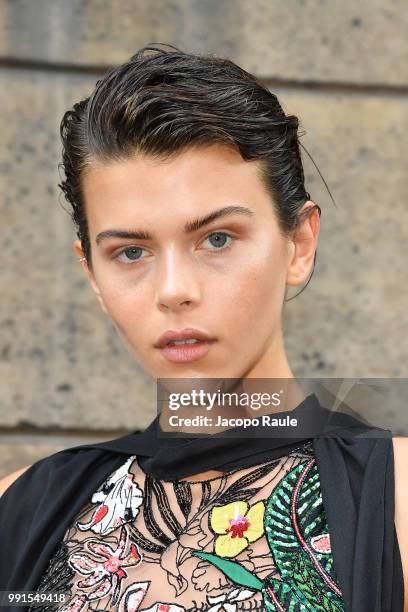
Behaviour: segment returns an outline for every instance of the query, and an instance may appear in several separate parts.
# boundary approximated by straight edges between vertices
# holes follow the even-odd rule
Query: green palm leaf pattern
[[[344,606],[333,565],[333,559],[330,549],[319,551],[314,549],[311,542],[321,535],[328,534],[327,521],[322,500],[318,471],[315,458],[299,464],[280,481],[267,500],[264,519],[265,533],[276,566],[282,579],[267,577],[262,590],[267,611],[284,611],[297,612],[303,610],[314,612],[319,611],[344,611]]]

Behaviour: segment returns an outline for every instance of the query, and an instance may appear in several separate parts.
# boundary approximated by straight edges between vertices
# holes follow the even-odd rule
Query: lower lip
[[[216,340],[212,340],[210,341],[202,341],[192,344],[168,345],[159,349],[163,356],[171,362],[191,362],[199,359],[208,353],[211,346]]]

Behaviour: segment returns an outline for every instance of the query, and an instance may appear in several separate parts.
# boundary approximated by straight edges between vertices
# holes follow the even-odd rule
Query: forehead
[[[99,230],[102,224],[111,223],[118,219],[134,219],[136,213],[153,222],[163,221],[163,215],[180,215],[180,219],[194,216],[194,213],[212,210],[218,206],[237,205],[241,204],[254,207],[256,202],[263,198],[270,208],[270,197],[259,179],[259,162],[247,162],[242,158],[239,152],[226,145],[214,144],[209,146],[191,147],[167,159],[161,159],[139,153],[126,159],[110,161],[95,161],[84,172],[82,186],[89,226]]]

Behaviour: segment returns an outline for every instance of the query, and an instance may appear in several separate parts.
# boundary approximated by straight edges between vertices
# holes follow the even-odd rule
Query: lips
[[[169,362],[182,363],[192,362],[202,358],[209,352],[216,340],[200,340],[194,343],[176,344],[171,343],[159,349],[163,357],[165,357]]]
[[[157,342],[154,346],[157,348],[163,348],[167,346],[171,341],[178,340],[196,339],[200,341],[209,342],[213,341],[216,339],[211,337],[206,333],[200,330],[192,328],[185,328],[181,330],[168,330],[162,334],[159,338]],[[182,345],[185,346],[194,346],[194,344]]]

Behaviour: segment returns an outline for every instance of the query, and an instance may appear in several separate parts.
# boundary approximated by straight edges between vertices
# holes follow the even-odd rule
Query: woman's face
[[[122,339],[145,371],[155,378],[184,378],[291,377],[282,342],[281,313],[286,284],[298,285],[305,281],[311,270],[318,231],[316,215],[312,215],[314,221],[305,223],[300,242],[284,240],[280,233],[270,196],[258,178],[256,162],[245,162],[237,152],[225,145],[213,145],[186,150],[167,162],[139,155],[125,161],[95,163],[82,178],[91,245],[93,270],[82,263],[102,308],[109,316]],[[206,354],[193,361],[171,362],[155,345],[165,330],[178,330],[189,327],[199,329],[215,339]],[[101,233],[110,231],[145,232],[144,237],[100,237]],[[204,224],[197,223],[212,213],[230,207],[240,207],[241,214],[237,211],[219,216]],[[76,240],[73,245],[77,256],[83,256],[80,242]]]

